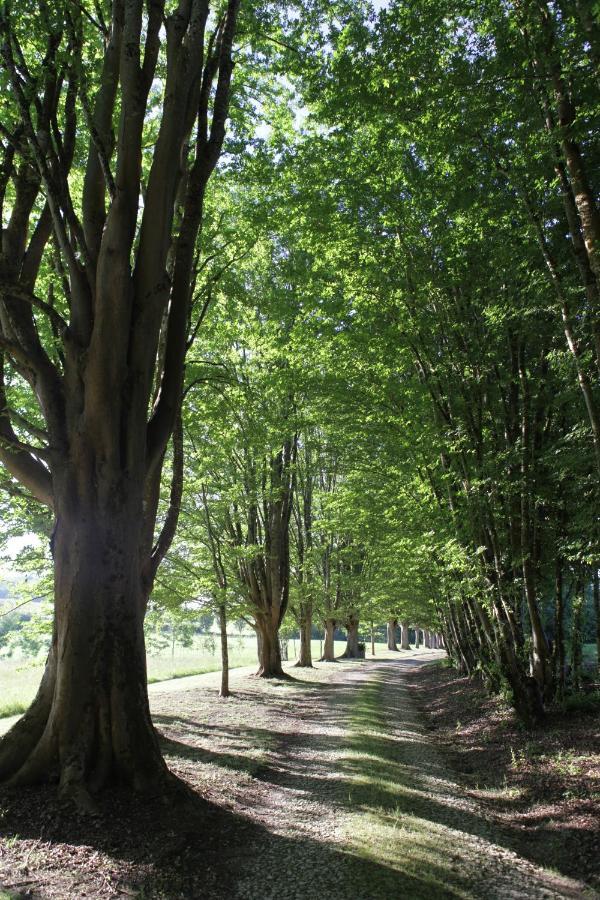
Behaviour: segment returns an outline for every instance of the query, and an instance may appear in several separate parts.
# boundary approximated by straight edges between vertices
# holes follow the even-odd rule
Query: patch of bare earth
[[[453,669],[429,666],[410,676],[411,696],[425,718],[426,726],[444,751],[448,763],[456,772],[467,796],[476,800],[486,817],[500,829],[504,844],[535,863],[584,882],[592,892],[600,891],[600,718],[597,711],[550,711],[544,727],[533,730],[524,729],[506,705],[488,696],[480,683],[460,676]]]

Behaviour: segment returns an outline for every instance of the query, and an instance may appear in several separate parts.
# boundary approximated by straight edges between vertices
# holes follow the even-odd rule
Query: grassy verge
[[[44,669],[43,661],[39,659],[32,660],[13,658],[1,658],[0,663],[0,718],[21,714],[28,708],[38,688]],[[152,683],[220,670],[220,657],[217,651],[211,653],[199,642],[197,646],[188,650],[180,649],[173,655],[169,652],[161,654],[149,655],[147,659],[148,673],[148,682]],[[231,639],[230,660],[231,668],[255,664],[256,660],[256,641],[252,638],[244,638],[243,643],[236,637]]]
[[[22,714],[28,707],[35,695],[43,673],[43,663],[38,660],[7,658],[0,658],[0,718]],[[179,649],[174,656],[169,652],[148,656],[148,684],[220,671],[220,656],[217,649],[213,654],[199,643],[196,647],[185,650]],[[230,639],[230,665],[232,669],[245,666],[253,665],[257,662],[256,641],[253,636],[245,636],[240,640],[237,636]],[[288,647],[290,660],[294,658],[295,651],[299,650],[299,641],[290,641]],[[318,659],[321,644],[315,639],[312,643],[313,658]],[[335,641],[335,655],[341,654],[345,646],[344,642]],[[376,645],[379,649],[385,645]]]
[[[464,896],[447,861],[450,855],[447,830],[441,823],[436,823],[427,806],[427,799],[414,765],[401,759],[402,747],[394,740],[386,723],[388,716],[384,711],[384,686],[380,680],[373,680],[362,687],[356,698],[352,712],[349,746],[344,758],[344,767],[351,775],[348,801],[357,811],[346,836],[355,853],[374,863],[382,864],[402,879],[403,893],[414,898],[448,897],[448,882],[454,882],[451,897]]]
[[[600,863],[597,849],[600,841],[599,791],[600,763],[597,736],[599,692],[572,696],[550,707],[543,726],[532,730],[523,727],[506,704],[487,694],[479,682],[472,681],[451,670],[426,666],[413,681],[413,694],[437,740],[451,756],[463,789],[483,807],[488,818],[501,826],[510,847],[539,865],[587,882],[593,897],[600,888]]]

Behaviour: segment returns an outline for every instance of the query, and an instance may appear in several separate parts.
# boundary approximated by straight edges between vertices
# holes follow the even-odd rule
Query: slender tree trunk
[[[400,626],[401,630],[401,650],[410,650],[409,637],[409,630],[407,622],[402,622]]]
[[[226,609],[225,604],[219,604],[219,623],[220,633],[221,655],[221,676],[220,697],[228,697],[230,693],[229,686],[229,662],[228,651],[227,622]]]
[[[336,625],[336,620],[332,619],[326,619],[324,626],[324,646],[321,661],[335,662],[334,640],[334,636]]]
[[[556,560],[555,585],[555,646],[554,651],[555,671],[559,696],[561,699],[564,695],[565,690],[566,668],[565,643],[564,614],[564,601],[563,580],[562,561],[558,556]]]
[[[583,615],[585,591],[585,580],[580,576],[577,583],[575,595],[573,599],[572,609],[571,656],[573,686],[576,691],[580,691],[582,687],[582,662],[583,640]]]
[[[593,599],[596,622],[596,637],[597,659],[597,672],[600,672],[600,580],[598,568],[598,564],[596,561],[593,568]]]
[[[387,627],[387,649],[393,651],[398,651],[396,639],[396,629],[398,624],[397,620],[392,618],[388,620]]]
[[[358,648],[359,640],[358,636],[359,620],[355,615],[351,614],[346,621],[347,641],[346,647],[344,652],[342,655],[343,658],[360,658],[359,647]]]
[[[311,647],[312,631],[312,604],[306,603],[302,605],[299,625],[300,635],[300,654],[295,667],[312,667],[312,651]]]
[[[375,640],[374,625],[372,621],[371,624],[371,654],[374,658],[375,654]]]

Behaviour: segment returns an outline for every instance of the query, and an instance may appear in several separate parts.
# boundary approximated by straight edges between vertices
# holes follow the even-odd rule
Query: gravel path
[[[26,885],[26,893],[8,895],[43,900],[134,898],[153,900],[425,900],[447,898],[551,900],[598,896],[580,884],[539,868],[515,852],[514,835],[491,821],[459,784],[414,703],[407,673],[442,654],[430,651],[408,651],[360,661],[319,664],[312,670],[293,670],[294,680],[268,683],[241,670],[232,673],[232,697],[218,699],[218,672],[151,686],[151,708],[170,768],[190,785],[197,799],[189,806],[130,804],[130,797],[107,797],[100,820],[79,820],[58,806],[51,788],[7,795],[0,805],[0,894],[2,885]]]
[[[282,723],[278,745],[268,765],[259,773],[252,799],[252,818],[265,826],[257,841],[245,849],[234,896],[240,900],[300,900],[327,895],[328,900],[455,897],[471,898],[570,898],[587,896],[582,885],[540,869],[502,845],[502,838],[485,819],[477,804],[465,798],[435,747],[435,738],[427,733],[413,705],[404,675],[406,669],[431,661],[432,653],[415,653],[350,669],[341,664],[326,684],[317,684],[296,700],[294,722]],[[367,687],[376,687],[386,727],[381,733],[367,722],[357,724],[354,710],[358,694]],[[385,787],[371,788],[368,778],[381,775]],[[366,756],[360,752],[364,728],[369,742]]]

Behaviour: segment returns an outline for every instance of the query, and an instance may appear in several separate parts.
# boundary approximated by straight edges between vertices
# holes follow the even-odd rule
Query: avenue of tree
[[[257,632],[260,676],[283,677],[280,631],[291,624],[300,631],[299,666],[310,666],[313,626],[323,629],[323,660],[333,660],[335,628],[346,630],[348,656],[359,655],[359,636],[386,622],[389,649],[407,648],[410,628],[421,627],[428,645],[444,645],[453,664],[506,697],[526,724],[541,724],[549,704],[585,687],[584,641],[600,641],[599,529],[600,427],[600,92],[600,24],[584,0],[440,0],[262,3],[228,0],[50,0],[0,4],[0,120],[0,408],[1,507],[8,534],[47,534],[54,581],[54,624],[46,671],[33,706],[0,743],[0,780],[21,784],[52,778],[80,804],[115,778],[143,792],[170,781],[148,710],[143,623],[148,612],[168,608],[193,619],[196,599],[220,621],[224,664],[222,694],[227,694],[227,622],[244,618]]]

